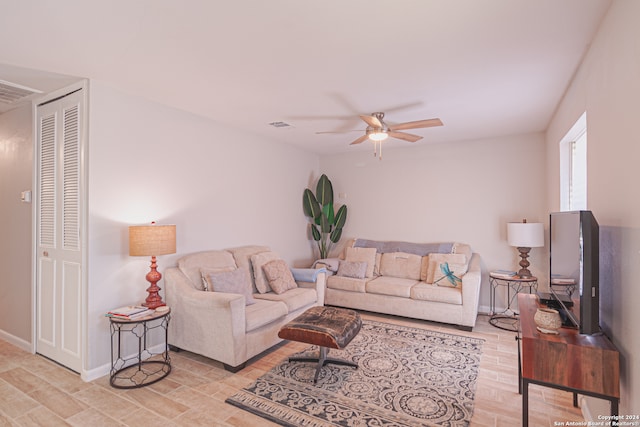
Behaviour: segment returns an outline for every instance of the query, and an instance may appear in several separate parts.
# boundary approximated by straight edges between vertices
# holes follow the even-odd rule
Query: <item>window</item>
[[[586,111],[578,120],[571,129],[565,136],[560,143],[560,183],[561,211],[583,210],[587,210],[587,142]]]

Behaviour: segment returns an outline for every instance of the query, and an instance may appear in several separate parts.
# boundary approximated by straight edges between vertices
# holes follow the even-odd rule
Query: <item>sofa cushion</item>
[[[214,273],[226,272],[236,270],[232,267],[228,266],[226,267],[206,267],[200,268],[202,290],[206,291],[213,290],[212,285],[210,281],[210,275]]]
[[[465,255],[467,264],[469,263],[473,254],[470,245],[462,243],[454,243],[451,254],[452,253],[458,254],[462,254]]]
[[[339,253],[339,254],[338,258],[341,260],[345,260],[346,258],[346,249],[354,246],[354,244],[356,240],[355,238],[350,238],[345,240],[344,239],[344,244],[343,248]]]
[[[427,255],[428,256],[423,256],[421,260],[421,267],[420,280],[426,282],[428,278],[429,266],[429,256]]]
[[[255,295],[256,300],[280,301],[286,305],[289,313],[311,305],[317,302],[317,293],[315,289],[309,288],[302,288],[298,287],[298,288],[288,290],[282,294],[277,294],[273,292]]]
[[[365,293],[365,286],[368,279],[358,279],[346,277],[338,276],[331,276],[327,278],[327,288],[355,292]]]
[[[348,247],[345,251],[346,255],[344,260],[351,262],[367,262],[367,268],[365,277],[369,278],[373,277],[373,275],[376,259],[376,248],[354,248]]]
[[[258,253],[270,251],[270,248],[266,246],[254,245],[249,245],[245,246],[237,247],[227,249],[232,255],[238,268],[243,267],[248,268],[251,275],[251,279],[253,283],[254,279],[253,267],[251,263],[251,256]],[[253,285],[255,289],[255,283]]]
[[[202,287],[200,268],[222,268],[227,267],[234,270],[238,267],[233,256],[230,252],[222,250],[215,250],[211,251],[200,252],[184,256],[178,260],[178,267],[190,280],[196,289],[201,289]]]
[[[373,276],[376,277],[380,275],[380,270],[381,260],[382,254],[378,252],[376,254],[376,259],[374,269]]]
[[[467,260],[465,254],[429,254],[429,266],[427,274],[426,283],[431,284],[434,282],[434,275],[436,270],[440,271],[439,264],[446,262],[450,264],[456,264],[467,265]],[[460,274],[466,273],[466,268],[465,271]]]
[[[262,269],[270,287],[276,294],[281,294],[287,291],[298,287],[296,281],[295,281],[290,269],[284,260],[276,259],[266,263],[262,267]]]
[[[245,295],[245,305],[250,305],[255,303],[252,293],[252,286],[248,270],[245,268],[239,268],[231,271],[226,271],[216,272],[209,274],[209,282],[211,286],[210,290],[214,292],[232,293]]]
[[[421,300],[453,304],[462,305],[462,293],[460,288],[444,287],[439,286],[422,282],[420,282],[411,288],[411,298],[415,300]]]
[[[366,274],[367,267],[367,263],[363,261],[358,262],[342,261],[342,259],[339,263],[339,267],[337,273],[338,276],[349,277],[359,279],[364,279]]]
[[[366,292],[368,293],[377,294],[410,298],[411,292],[411,288],[419,282],[415,279],[401,278],[383,275],[366,283]]]
[[[444,262],[436,263],[435,260],[433,266],[431,267],[434,273],[433,278],[433,284],[437,284],[438,286],[459,287],[462,285],[462,275],[466,273],[468,268],[467,264],[457,264]],[[446,268],[454,275],[450,276],[445,274]]]
[[[258,293],[265,293],[271,291],[269,284],[264,272],[263,267],[268,262],[275,260],[280,259],[279,255],[274,252],[268,251],[251,255],[250,257],[252,268],[255,287]]]
[[[422,257],[418,255],[401,252],[395,252],[391,253],[386,253],[382,254],[380,266],[380,275],[384,276],[388,276],[418,280],[420,279]]]
[[[260,327],[279,320],[283,318],[288,314],[287,305],[280,301],[275,301],[261,300],[256,297],[256,303],[246,307],[245,314],[245,324],[246,332],[249,332]]]

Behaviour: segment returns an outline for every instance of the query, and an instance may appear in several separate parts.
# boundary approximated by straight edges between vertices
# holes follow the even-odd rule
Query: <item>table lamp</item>
[[[532,247],[540,247],[544,246],[544,225],[541,223],[528,223],[525,218],[522,223],[509,222],[507,230],[508,244],[517,248],[520,254],[521,260],[519,264],[521,268],[517,273],[520,278],[531,278],[532,275],[528,268],[530,264],[527,258]]]
[[[142,305],[152,309],[166,305],[159,294],[161,288],[157,286],[157,282],[163,277],[157,270],[156,256],[168,254],[172,254],[176,252],[176,225],[156,225],[154,221],[151,225],[133,226],[129,226],[129,256],[151,256],[151,262],[150,271],[146,276],[146,280],[151,284],[147,290],[148,295],[145,301]]]

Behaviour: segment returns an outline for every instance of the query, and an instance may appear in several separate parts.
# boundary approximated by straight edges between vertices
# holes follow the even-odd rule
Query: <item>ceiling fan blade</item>
[[[314,132],[317,134],[339,134],[353,132],[362,132],[362,130],[360,128],[359,130],[353,129],[355,130],[336,131],[324,131]]]
[[[443,126],[442,121],[438,118],[429,119],[402,123],[389,126],[389,129],[393,131],[400,130],[412,129],[434,127],[439,126]]]
[[[388,134],[392,137],[410,142],[415,142],[423,138],[422,136],[415,135],[402,132],[392,131],[391,130]]]
[[[374,116],[360,115],[360,118],[364,121],[370,126],[374,128],[382,128],[382,124],[378,118]]]
[[[350,143],[350,145],[354,145],[359,144],[363,142],[368,139],[368,135],[364,134],[366,135],[363,135],[354,141]]]

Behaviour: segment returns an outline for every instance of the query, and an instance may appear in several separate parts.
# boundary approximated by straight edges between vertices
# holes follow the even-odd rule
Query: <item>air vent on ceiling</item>
[[[292,127],[292,125],[282,121],[275,121],[268,124],[276,128],[281,128]]]
[[[25,98],[34,94],[42,93],[41,91],[6,81],[0,79],[0,103],[8,104],[12,104],[17,102],[24,98]]]

